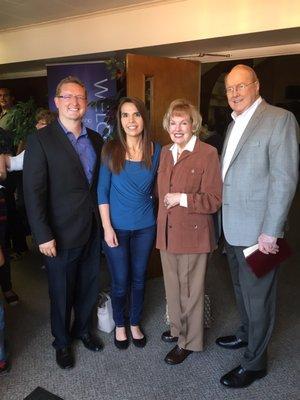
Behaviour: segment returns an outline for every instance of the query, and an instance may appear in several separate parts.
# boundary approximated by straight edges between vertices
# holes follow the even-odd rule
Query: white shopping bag
[[[114,324],[113,316],[112,305],[110,296],[106,293],[102,292],[99,297],[100,297],[99,305],[98,306],[97,311],[98,323],[98,327],[97,325],[98,330],[108,333],[112,332],[115,327],[115,322]]]

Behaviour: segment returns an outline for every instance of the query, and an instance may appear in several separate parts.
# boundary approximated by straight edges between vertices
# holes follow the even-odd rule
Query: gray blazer
[[[276,237],[283,237],[284,224],[296,189],[298,178],[298,151],[297,132],[299,128],[296,120],[293,114],[283,109],[272,106],[262,100],[250,120],[239,142],[224,178],[222,214],[222,224],[225,237],[228,243],[235,246],[250,246],[256,243],[261,233]],[[221,159],[222,164],[233,122],[228,127]]]

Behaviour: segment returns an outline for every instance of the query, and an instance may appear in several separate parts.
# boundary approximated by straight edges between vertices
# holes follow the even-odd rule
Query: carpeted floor
[[[238,324],[238,319],[225,255],[216,252],[210,260],[207,276],[207,292],[211,298],[214,321],[211,328],[206,331],[206,350],[202,353],[193,353],[182,365],[170,366],[164,363],[163,359],[171,346],[160,341],[160,334],[165,328],[164,317],[165,307],[163,281],[159,278],[149,280],[147,286],[143,327],[148,337],[148,345],[142,350],[131,345],[127,351],[120,351],[113,346],[113,334],[100,333],[106,348],[100,353],[88,352],[79,341],[74,344],[76,363],[75,369],[66,371],[59,369],[55,362],[55,352],[51,345],[52,338],[50,331],[47,287],[45,270],[41,269],[41,261],[37,253],[30,253],[21,261],[13,263],[14,287],[22,299],[19,305],[7,308],[7,317],[12,368],[9,374],[0,377],[0,400],[22,400],[39,386],[66,400],[201,400],[237,399],[246,400],[300,400],[299,373],[299,349],[300,315],[299,311],[300,255],[298,234],[296,230],[300,218],[299,199],[294,205],[290,221],[292,229],[288,232],[288,238],[296,253],[281,267],[278,295],[278,317],[275,331],[269,349],[269,374],[262,380],[245,389],[237,390],[223,388],[218,382],[221,375],[239,364],[239,358],[243,350],[231,351],[220,349],[213,342],[220,335],[233,333]],[[107,286],[107,274],[103,265],[102,286]]]

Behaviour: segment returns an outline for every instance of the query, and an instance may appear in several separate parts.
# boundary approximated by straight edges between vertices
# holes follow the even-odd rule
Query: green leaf
[[[26,138],[28,134],[32,133],[35,129],[35,115],[37,110],[37,106],[32,97],[28,101],[24,102],[17,102],[13,108],[9,110],[8,114],[7,123],[7,129],[11,131],[14,135],[14,141],[16,145],[22,140]]]

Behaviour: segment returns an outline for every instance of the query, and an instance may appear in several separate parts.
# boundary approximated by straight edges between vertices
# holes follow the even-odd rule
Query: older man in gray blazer
[[[225,78],[226,92],[229,104],[233,111],[232,115],[233,121],[228,128],[222,155],[223,196],[222,221],[227,254],[231,272],[236,299],[242,323],[235,335],[217,338],[216,343],[221,347],[231,349],[246,347],[241,364],[221,378],[221,383],[228,387],[246,387],[256,380],[265,376],[267,372],[267,347],[274,327],[277,278],[277,268],[258,279],[247,264],[243,252],[245,248],[258,243],[260,251],[266,254],[278,252],[277,238],[283,237],[284,226],[296,188],[298,179],[298,153],[297,134],[298,126],[293,114],[283,109],[269,105],[259,96],[259,81],[253,69],[244,65],[236,65]]]

